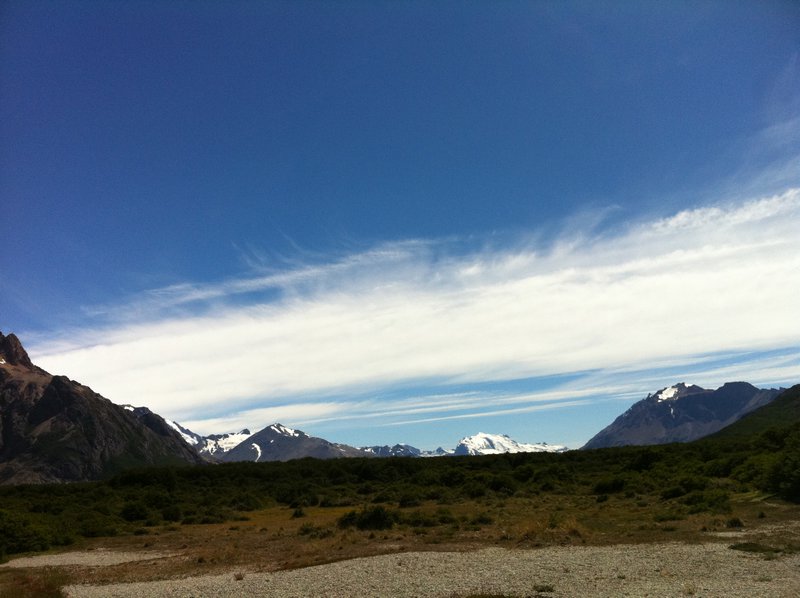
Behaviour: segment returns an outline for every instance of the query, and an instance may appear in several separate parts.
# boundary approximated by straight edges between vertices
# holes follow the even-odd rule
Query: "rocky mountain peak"
[[[44,483],[82,481],[106,478],[126,468],[159,465],[199,464],[205,462],[161,417],[146,408],[123,407],[113,403],[90,388],[61,375],[52,376],[32,363],[16,335],[0,335],[0,484]]]
[[[614,446],[667,444],[673,442],[689,442],[716,432],[736,421],[748,413],[772,401],[781,392],[776,389],[759,389],[747,382],[729,382],[714,390],[708,389],[692,384],[679,383],[662,389],[637,402],[589,441],[583,448],[601,448]]]
[[[0,361],[12,365],[16,365],[30,368],[34,367],[27,353],[19,340],[15,334],[10,333],[6,336],[0,332]]]

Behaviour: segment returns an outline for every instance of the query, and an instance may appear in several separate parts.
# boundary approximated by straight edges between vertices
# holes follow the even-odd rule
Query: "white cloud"
[[[800,310],[796,292],[800,289],[800,190],[793,189],[772,197],[726,205],[707,206],[589,238],[575,230],[568,241],[545,247],[497,248],[449,255],[450,244],[414,241],[385,246],[325,263],[208,285],[184,284],[150,292],[142,299],[113,309],[117,324],[31,349],[36,361],[50,371],[67,374],[120,403],[145,404],[159,413],[197,423],[224,423],[226,429],[248,417],[291,422],[334,416],[347,410],[330,397],[376,395],[399,385],[477,383],[592,370],[639,369],[722,351],[753,351],[800,345]],[[409,408],[375,401],[375,410]],[[170,310],[179,305],[194,311],[177,316]],[[276,293],[269,299],[258,297],[263,290]]]
[[[321,403],[296,403],[278,406],[245,410],[219,417],[213,417],[201,419],[182,419],[180,423],[194,432],[206,435],[231,431],[238,431],[253,426],[253,422],[274,423],[317,421],[327,419],[346,411],[351,407],[347,402],[339,403],[325,402]],[[249,430],[254,433],[261,428],[254,428]]]

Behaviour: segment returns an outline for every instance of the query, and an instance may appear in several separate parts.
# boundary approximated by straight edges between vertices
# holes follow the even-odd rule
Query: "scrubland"
[[[103,482],[50,486],[5,487],[0,490],[0,546],[6,557],[39,553],[133,551],[146,559],[106,565],[66,564],[34,569],[11,565],[0,569],[0,592],[17,596],[58,595],[67,584],[129,582],[215,574],[244,575],[295,569],[359,557],[420,551],[471,551],[488,547],[524,549],[558,546],[594,546],[724,542],[732,554],[747,553],[761,559],[787,559],[799,549],[800,429],[794,426],[741,438],[708,440],[690,444],[579,451],[557,454],[514,454],[489,457],[301,460],[284,463],[244,463],[202,467],[163,468],[129,471]]]

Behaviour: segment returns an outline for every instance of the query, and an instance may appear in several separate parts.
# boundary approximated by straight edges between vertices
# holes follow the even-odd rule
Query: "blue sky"
[[[639,397],[682,380],[710,387],[735,378],[771,386],[800,382],[800,190],[800,7],[793,2],[11,2],[0,5],[0,331],[18,333],[39,365],[79,380],[116,402],[145,405],[204,434],[281,422],[333,440],[355,444],[406,442],[429,449],[481,430],[578,447]]]

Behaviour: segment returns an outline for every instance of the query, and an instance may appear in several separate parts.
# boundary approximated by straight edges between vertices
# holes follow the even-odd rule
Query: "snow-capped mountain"
[[[197,452],[203,456],[219,459],[226,453],[234,448],[247,439],[251,434],[248,429],[244,429],[238,432],[231,433],[215,434],[204,436],[197,434],[173,421],[168,421],[169,425],[179,433],[189,445],[194,447]]]
[[[534,444],[520,443],[505,435],[481,433],[463,438],[455,448],[454,455],[487,455],[509,453],[534,452],[561,452],[566,451],[567,447],[559,445],[551,445],[543,442]]]
[[[221,456],[221,460],[228,462],[237,461],[284,461],[307,457],[311,457],[323,459],[347,457],[357,457],[374,456],[372,454],[350,446],[342,444],[332,443],[323,439],[310,436],[301,431],[292,429],[277,423],[263,429],[247,438]]]
[[[589,441],[583,448],[598,448],[615,446],[664,444],[672,442],[688,442],[716,432],[736,421],[746,414],[772,401],[781,391],[777,389],[759,389],[745,382],[727,383],[715,390],[709,390],[698,386],[681,383],[662,389],[637,402]]]

